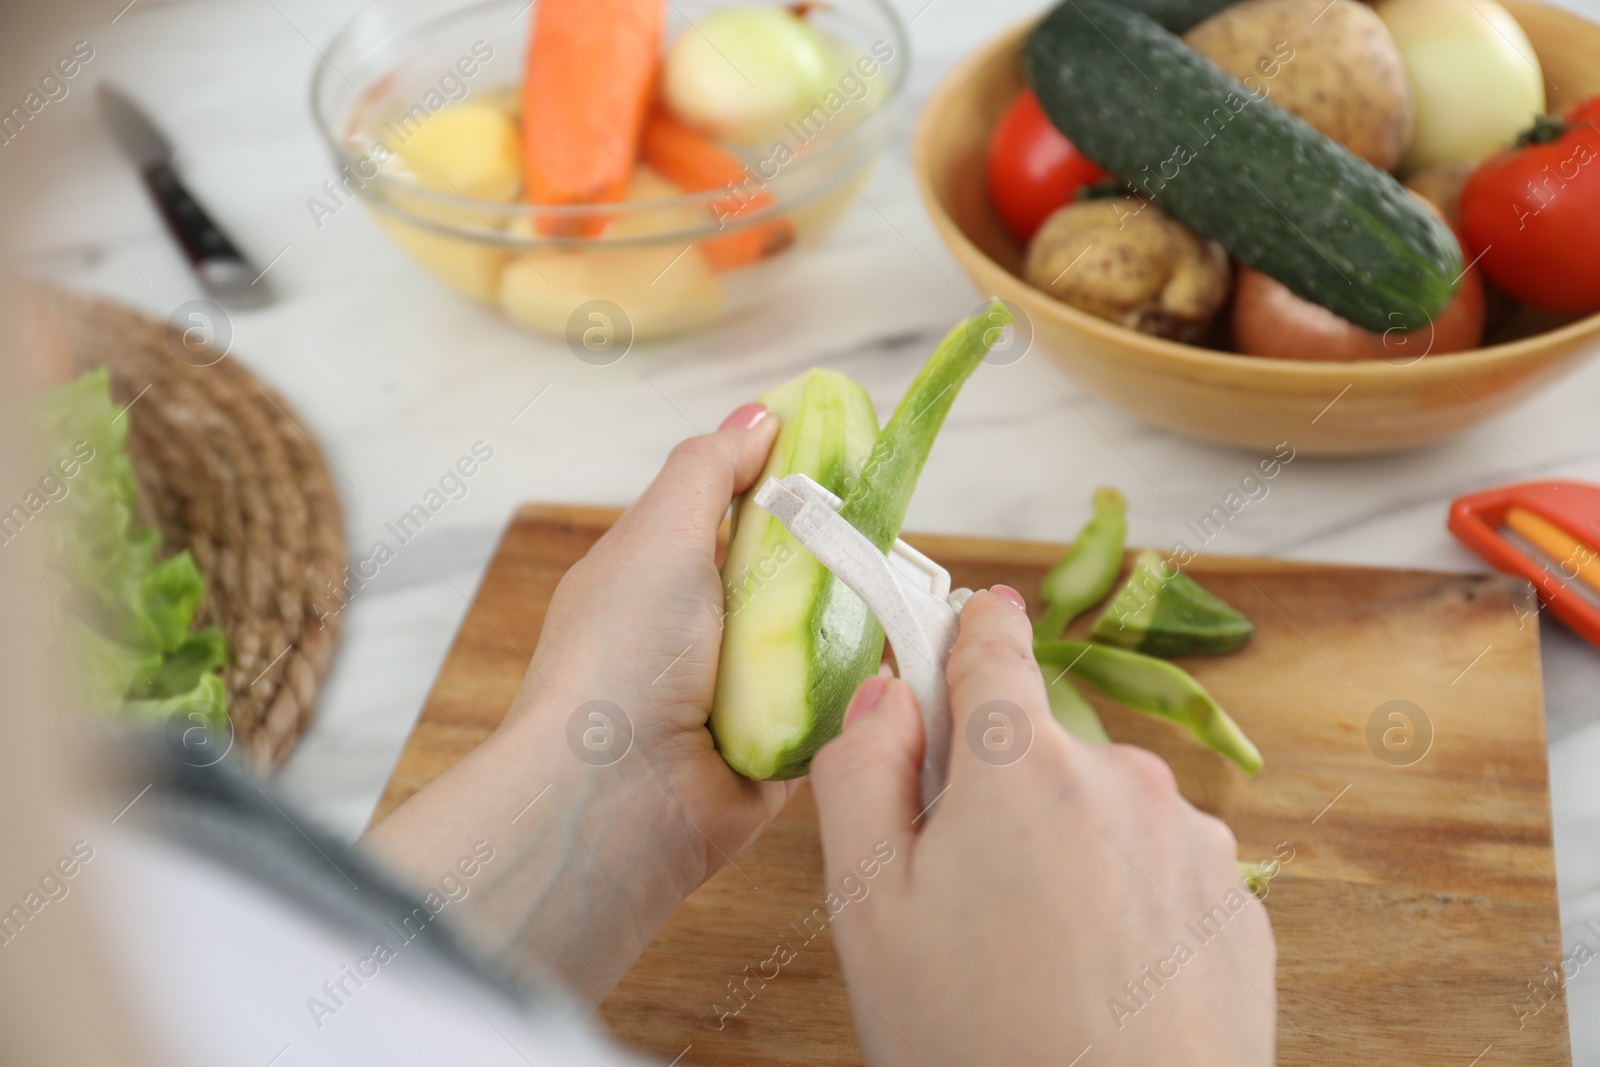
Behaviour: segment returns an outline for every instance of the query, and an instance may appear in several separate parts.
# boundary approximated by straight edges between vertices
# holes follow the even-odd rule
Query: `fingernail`
[[[864,681],[852,697],[844,717],[843,727],[848,728],[851,723],[876,708],[881,701],[891,676],[880,673]]]
[[[740,406],[727,416],[719,426],[719,430],[743,430],[752,428],[770,413],[766,405],[758,402],[752,402]]]
[[[1026,611],[1026,603],[1024,598],[1018,591],[1011,587],[1003,584],[998,584],[991,587],[990,591],[996,595],[1014,604],[1017,608]]]

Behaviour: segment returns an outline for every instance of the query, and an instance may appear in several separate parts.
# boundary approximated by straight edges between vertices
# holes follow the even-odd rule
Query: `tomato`
[[[1512,296],[1528,305],[1555,312],[1578,315],[1600,311],[1600,99],[1597,95],[1569,109],[1560,120],[1544,118],[1515,145],[1485,160],[1473,173],[1463,189],[1459,207],[1461,225],[1471,257],[1478,257],[1487,277]]]
[[[1053,211],[1073,201],[1081,187],[1103,180],[1107,175],[1080,153],[1049,121],[1032,90],[1024,89],[1006,110],[990,141],[987,159],[987,181],[991,199],[1007,227],[1020,241],[1026,242]]]

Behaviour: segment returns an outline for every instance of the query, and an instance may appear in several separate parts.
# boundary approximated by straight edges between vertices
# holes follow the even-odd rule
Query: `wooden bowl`
[[[1035,345],[1089,390],[1148,421],[1196,438],[1265,450],[1285,441],[1307,454],[1371,453],[1422,445],[1471,428],[1533,395],[1600,349],[1600,314],[1470,352],[1425,357],[1405,365],[1383,361],[1324,363],[1251,357],[1169,341],[1130,330],[1077,310],[1028,285],[1021,277],[1023,249],[1006,230],[988,201],[984,173],[986,145],[1000,114],[1022,87],[1018,51],[1030,24],[1014,28],[967,58],[946,76],[923,109],[914,138],[913,166],[925,205],[944,240],[976,286],[1021,308],[1031,320]],[[1551,112],[1600,91],[1600,27],[1572,14],[1529,0],[1500,0],[1527,32],[1546,73]]]

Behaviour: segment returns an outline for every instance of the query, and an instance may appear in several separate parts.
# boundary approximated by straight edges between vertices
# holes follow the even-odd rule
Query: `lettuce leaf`
[[[197,713],[220,730],[226,727],[226,690],[218,671],[226,662],[226,643],[219,628],[191,629],[205,590],[202,577],[188,550],[159,559],[160,534],[138,521],[138,490],[126,449],[127,419],[111,397],[109,375],[102,367],[37,395],[36,432],[49,472],[40,483],[40,533],[51,582],[66,602],[59,613],[60,631],[77,660],[79,698],[92,710],[150,721],[180,710]]]

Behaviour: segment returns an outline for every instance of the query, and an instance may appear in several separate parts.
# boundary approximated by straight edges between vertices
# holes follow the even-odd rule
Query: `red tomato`
[[[1600,310],[1600,97],[1593,97],[1569,109],[1560,120],[1544,119],[1517,144],[1487,159],[1472,173],[1463,189],[1459,207],[1461,226],[1471,257],[1481,256],[1481,268],[1496,285],[1523,303],[1547,310],[1580,316]]]
[[[1049,121],[1032,90],[1023,90],[1003,114],[990,142],[987,160],[987,181],[991,199],[1009,230],[1025,243],[1052,212],[1075,199],[1080,187],[1103,180],[1107,175],[1083,156]]]

